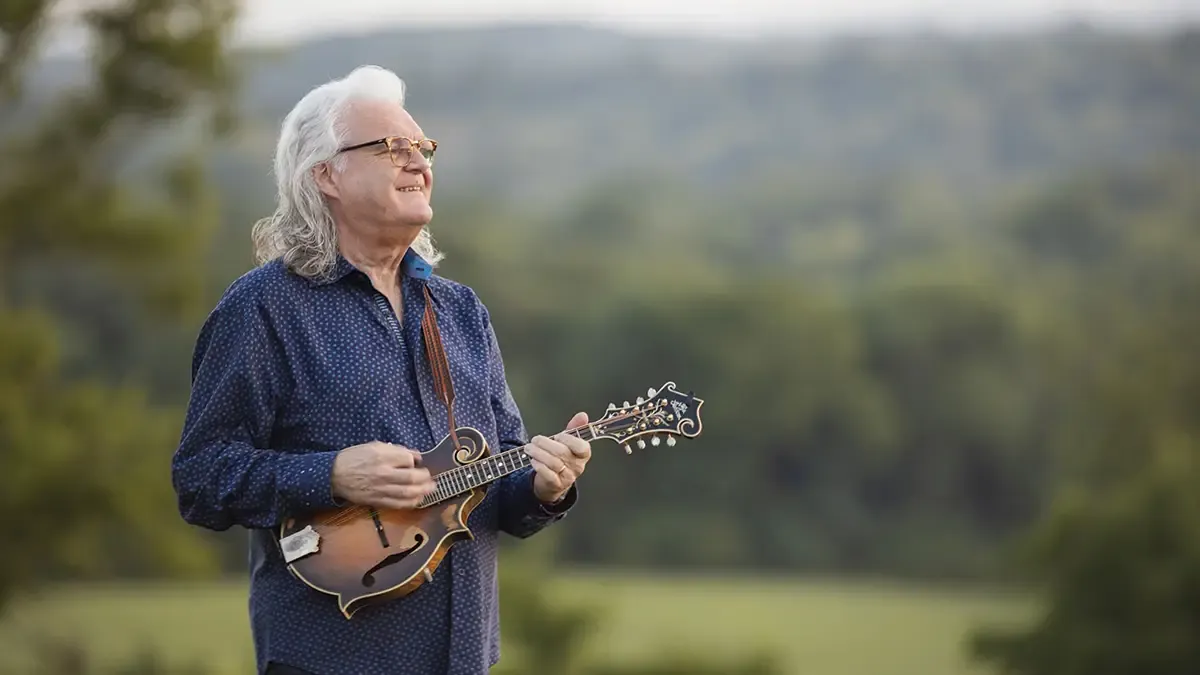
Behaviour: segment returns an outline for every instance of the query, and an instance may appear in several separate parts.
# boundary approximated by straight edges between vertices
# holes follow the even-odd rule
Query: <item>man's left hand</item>
[[[550,438],[541,435],[533,437],[526,449],[535,470],[534,487],[535,494],[540,501],[548,504],[560,500],[583,472],[591,456],[591,448],[588,442],[570,433],[564,432]],[[575,415],[567,425],[567,430],[573,430],[588,423],[587,413],[581,412]]]

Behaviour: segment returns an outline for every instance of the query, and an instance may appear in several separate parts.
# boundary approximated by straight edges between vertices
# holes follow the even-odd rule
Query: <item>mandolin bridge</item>
[[[373,506],[370,510],[370,514],[375,526],[378,535],[383,548],[389,548],[390,544],[388,540],[386,532],[381,521],[377,510]]]

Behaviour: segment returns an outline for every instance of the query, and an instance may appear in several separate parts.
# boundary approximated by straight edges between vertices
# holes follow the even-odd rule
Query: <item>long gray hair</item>
[[[338,254],[337,232],[330,211],[316,183],[312,169],[323,162],[329,162],[334,171],[343,170],[346,159],[336,151],[345,143],[349,131],[342,118],[348,104],[355,100],[368,99],[394,101],[404,105],[406,84],[393,72],[377,66],[364,66],[355,69],[345,77],[325,83],[313,89],[300,100],[283,121],[274,161],[274,173],[277,185],[277,204],[273,214],[256,222],[251,230],[256,259],[260,264],[280,257],[288,268],[305,277],[320,278],[333,270]],[[428,228],[423,228],[411,247],[430,264],[435,266],[444,256],[436,249]]]

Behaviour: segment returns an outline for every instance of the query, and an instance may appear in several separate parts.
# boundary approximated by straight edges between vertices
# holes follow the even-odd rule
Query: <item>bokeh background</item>
[[[280,119],[309,88],[369,62],[396,70],[410,85],[409,109],[439,146],[433,234],[448,256],[442,273],[474,286],[492,311],[516,395],[532,433],[557,431],[577,409],[596,414],[670,380],[706,400],[702,438],[632,453],[599,441],[575,511],[558,526],[503,552],[504,674],[1177,675],[1200,673],[1200,36],[1200,8],[1189,2],[848,3],[836,8],[756,2],[480,2],[428,3],[187,0],[2,0],[0,21],[0,672],[53,674],[252,673],[245,599],[246,532],[205,533],[180,521],[168,469],[187,400],[192,340],[223,288],[253,265],[248,228],[273,207],[271,156]]]

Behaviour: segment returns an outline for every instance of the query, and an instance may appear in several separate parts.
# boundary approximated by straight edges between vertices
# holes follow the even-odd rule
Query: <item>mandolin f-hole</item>
[[[402,551],[388,555],[378,563],[366,571],[362,578],[362,582],[364,586],[369,587],[373,586],[376,580],[374,574],[385,567],[401,562],[406,557],[420,548],[425,540],[424,536],[419,533],[414,536],[415,542],[412,546]]]

